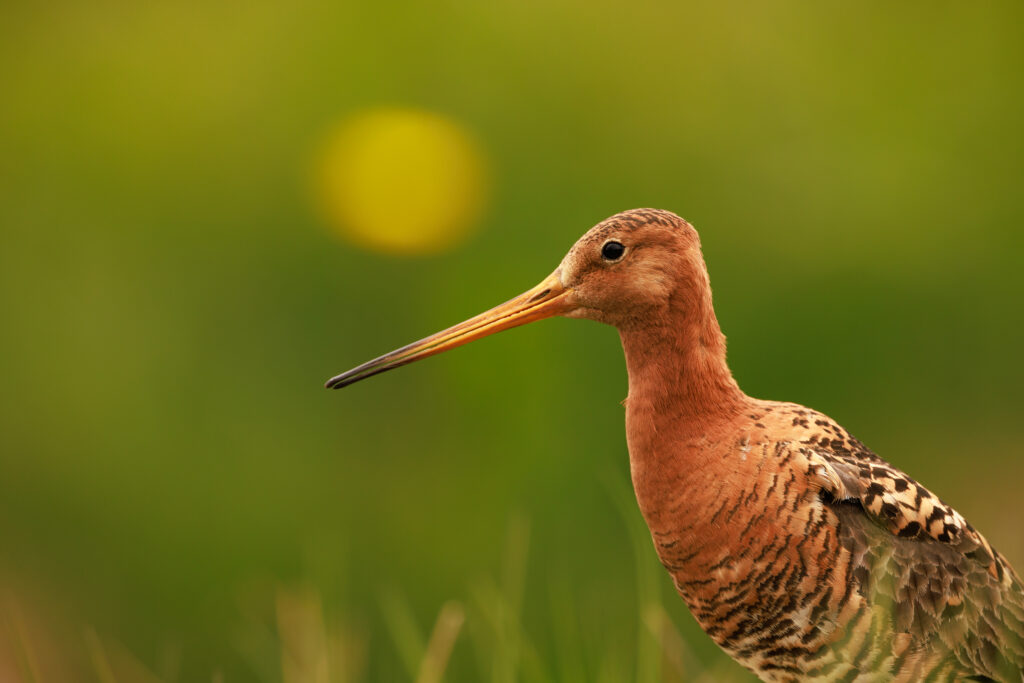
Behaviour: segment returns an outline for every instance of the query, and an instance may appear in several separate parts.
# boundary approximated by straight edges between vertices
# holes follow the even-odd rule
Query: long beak
[[[534,288],[494,308],[452,327],[379,357],[332,378],[326,384],[327,388],[338,389],[375,375],[448,350],[504,330],[567,312],[573,308],[570,299],[571,290],[565,288],[560,282],[558,269]]]

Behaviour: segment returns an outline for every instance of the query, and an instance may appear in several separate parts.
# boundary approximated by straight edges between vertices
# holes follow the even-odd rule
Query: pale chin
[[[563,314],[563,317],[579,319],[587,319],[610,324],[603,312],[598,309],[585,307],[579,307]]]

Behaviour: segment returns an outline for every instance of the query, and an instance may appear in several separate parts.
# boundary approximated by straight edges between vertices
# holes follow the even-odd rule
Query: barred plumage
[[[827,417],[797,405],[750,400],[750,410],[729,427],[739,436],[679,459],[680,463],[707,457],[724,465],[745,483],[734,488],[720,479],[718,486],[679,471],[691,484],[681,485],[666,473],[645,480],[643,497],[667,501],[644,506],[659,555],[701,626],[730,654],[765,680],[946,680],[979,675],[1002,681],[1019,681],[1024,667],[1024,593],[1019,578],[978,532],[930,492],[877,457]]]
[[[504,329],[554,315],[588,318],[614,325],[620,332],[629,375],[626,422],[633,485],[658,555],[699,623],[716,643],[765,681],[1024,681],[1024,585],[1005,559],[956,511],[918,483],[878,457],[829,417],[798,405],[751,399],[738,388],[725,361],[725,341],[714,313],[710,287],[697,233],[686,221],[667,211],[638,209],[613,216],[594,227],[574,245],[555,272],[534,289],[484,314],[358,367],[327,382],[337,388]]]

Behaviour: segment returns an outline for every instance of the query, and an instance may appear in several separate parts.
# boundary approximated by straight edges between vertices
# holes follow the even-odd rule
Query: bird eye
[[[621,258],[625,252],[625,248],[623,244],[617,241],[609,241],[602,246],[601,253],[603,258],[608,261],[615,261]]]

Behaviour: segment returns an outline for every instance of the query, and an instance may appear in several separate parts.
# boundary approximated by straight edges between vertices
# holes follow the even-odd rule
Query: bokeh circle
[[[362,111],[341,121],[322,141],[315,177],[317,199],[325,219],[337,234],[358,246],[383,253],[413,255],[440,252],[463,242],[477,225],[486,200],[488,180],[482,147],[463,126],[440,114],[416,109],[382,108]]]

